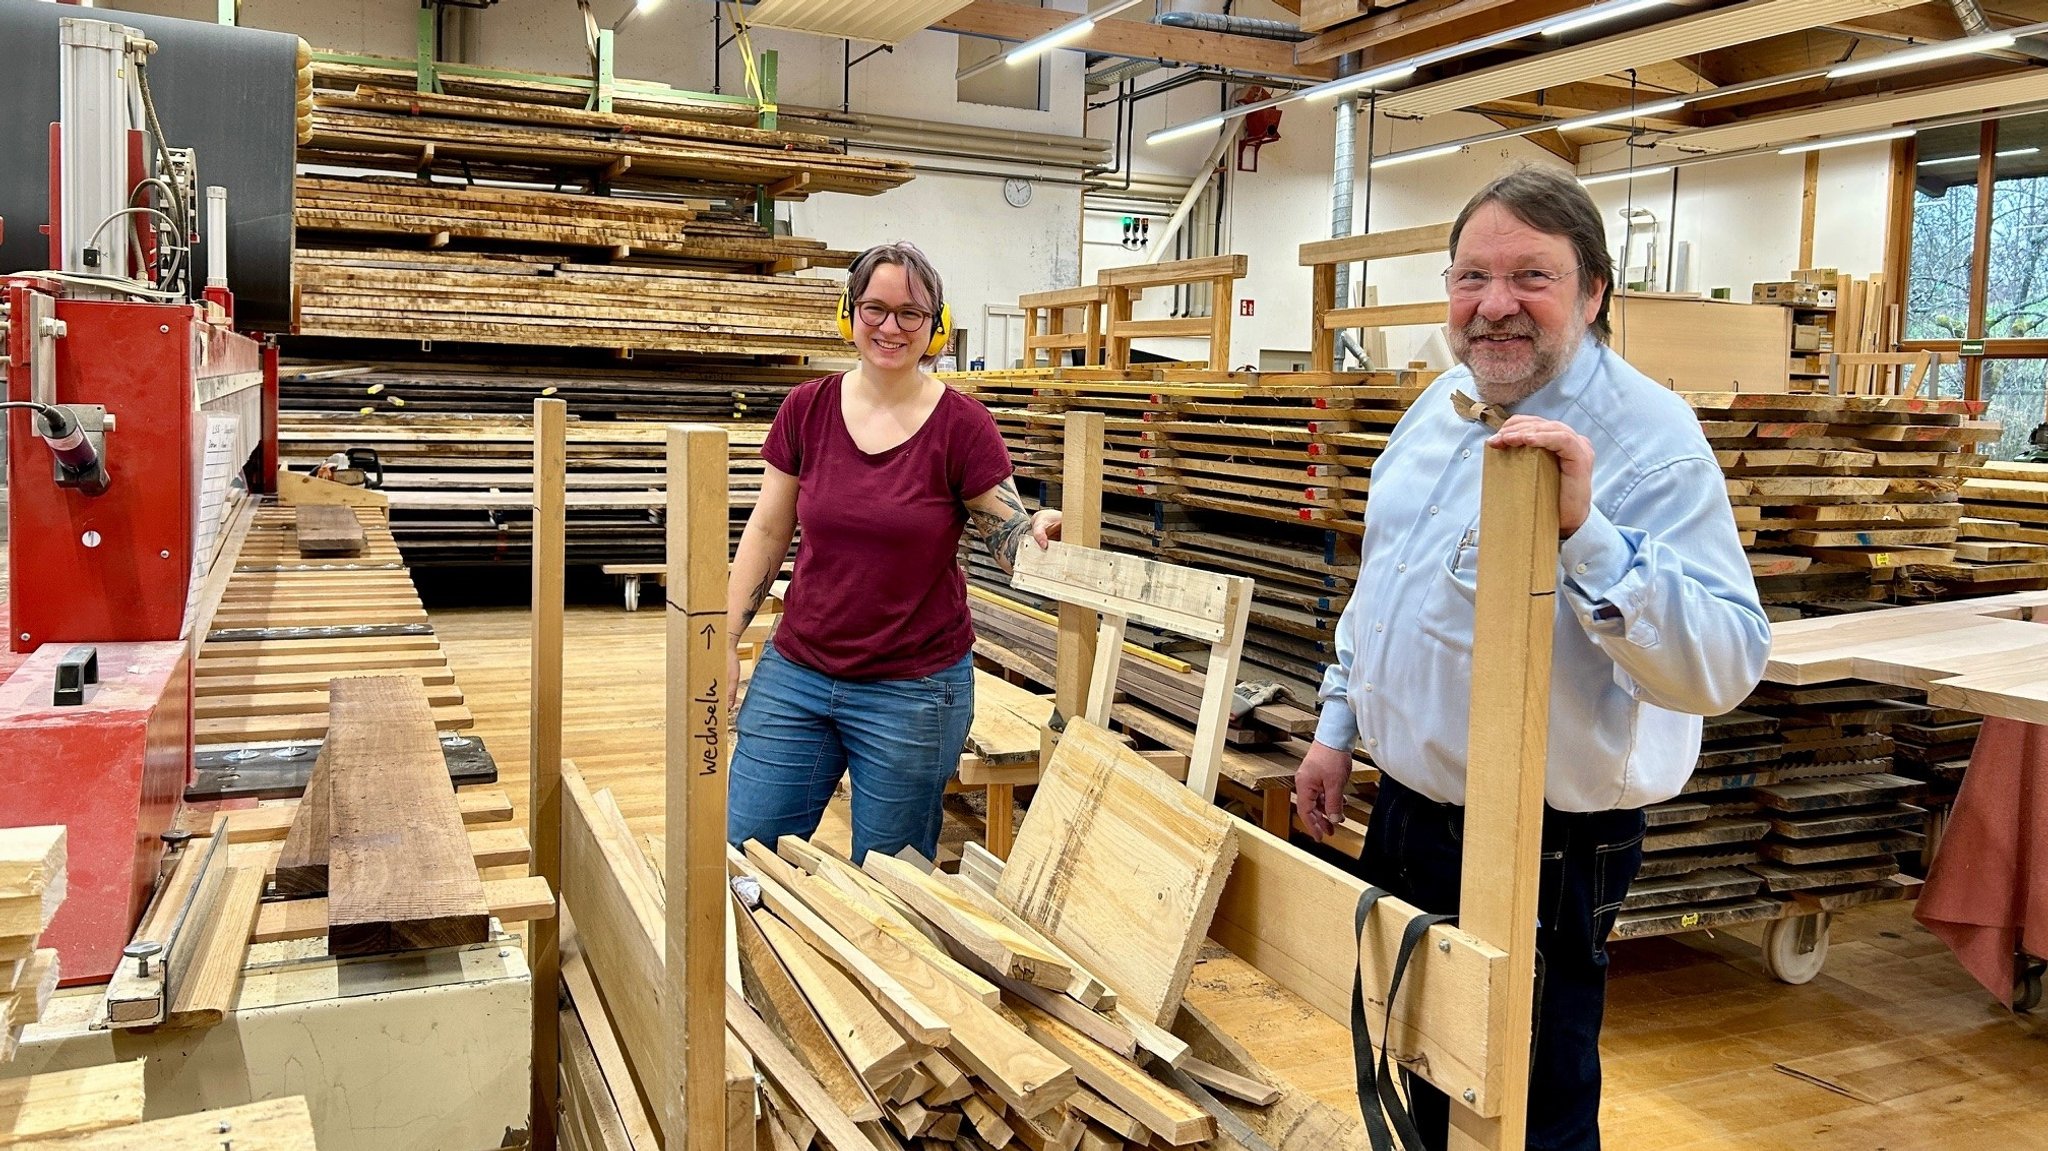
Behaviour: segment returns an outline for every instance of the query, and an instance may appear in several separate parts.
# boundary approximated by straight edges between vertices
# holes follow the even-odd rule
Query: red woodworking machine
[[[275,468],[276,348],[236,333],[226,281],[226,191],[198,185],[196,156],[163,140],[146,68],[154,44],[133,28],[100,20],[63,19],[61,29],[61,122],[50,126],[49,268],[0,277],[0,330],[5,332],[8,591],[4,620],[14,669],[0,684],[0,826],[59,824],[69,827],[68,894],[41,944],[58,948],[65,983],[106,980],[148,902],[193,763],[192,658],[200,638],[187,632],[233,486],[265,487]],[[207,283],[196,292],[190,262],[205,216]]]

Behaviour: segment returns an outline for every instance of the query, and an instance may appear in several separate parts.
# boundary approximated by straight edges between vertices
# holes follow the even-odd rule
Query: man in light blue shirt
[[[1527,1145],[1533,1151],[1598,1148],[1598,1036],[1604,1004],[1606,937],[1640,862],[1645,806],[1678,794],[1697,760],[1703,716],[1733,709],[1760,679],[1770,634],[1733,521],[1722,473],[1687,403],[1631,367],[1606,344],[1613,267],[1596,207],[1569,172],[1534,166],[1503,176],[1473,197],[1452,227],[1449,341],[1461,364],[1438,379],[1403,417],[1374,467],[1361,574],[1337,629],[1337,661],[1326,671],[1316,743],[1297,773],[1297,810],[1319,839],[1340,819],[1353,746],[1361,743],[1383,772],[1360,866],[1363,877],[1429,912],[1455,912],[1460,881],[1482,468],[1487,447],[1539,446],[1560,460],[1560,580],[1554,640],[1542,874],[1538,1018]],[[1448,1102],[1417,1079],[1410,1083],[1417,1119],[1434,1147],[1443,1141]],[[1460,416],[1449,397],[1458,388],[1512,413],[1498,433]]]

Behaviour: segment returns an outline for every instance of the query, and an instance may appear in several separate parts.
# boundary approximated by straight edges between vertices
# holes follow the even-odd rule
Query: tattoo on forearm
[[[750,594],[739,628],[732,634],[735,639],[750,626],[772,587],[778,573],[772,570],[765,574]]]
[[[983,538],[1000,569],[1006,573],[1014,569],[1015,560],[1023,539],[1030,531],[1032,517],[1025,507],[1012,477],[994,489],[993,496],[1006,510],[1005,514],[974,508],[969,509],[970,523],[976,534]]]

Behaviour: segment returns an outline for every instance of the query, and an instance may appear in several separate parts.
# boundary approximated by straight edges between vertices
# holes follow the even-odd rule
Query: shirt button
[[[1397,571],[1404,573],[1407,569],[1407,565],[1404,563],[1397,564]]]
[[[1584,563],[1580,563],[1575,566],[1574,570],[1576,574],[1586,574],[1588,570],[1588,565]]]
[[[1471,455],[1470,449],[1464,449],[1461,454],[1461,458],[1469,459]]]
[[[1377,738],[1368,738],[1367,743],[1368,747],[1376,748],[1377,744]]]
[[[1370,693],[1375,689],[1371,683],[1366,683],[1364,686],[1364,691]]]
[[[1437,515],[1439,511],[1438,507],[1434,505],[1431,505],[1428,510],[1429,514],[1433,516]]]
[[[1375,632],[1380,633],[1384,631],[1384,625],[1381,623],[1375,623]]]

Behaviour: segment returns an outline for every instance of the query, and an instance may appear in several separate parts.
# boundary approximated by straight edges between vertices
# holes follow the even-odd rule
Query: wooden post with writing
[[[667,433],[667,473],[665,981],[660,995],[668,1033],[669,1074],[659,1084],[671,1151],[722,1151],[726,1137],[725,1056],[726,779],[725,734],[726,663],[725,598],[729,566],[728,445],[724,430],[699,426],[671,426]]]
[[[1524,1146],[1532,1028],[1535,946],[1557,576],[1559,472],[1554,455],[1536,447],[1485,451],[1475,618],[1460,926],[1468,933],[1506,952],[1511,961],[1507,987],[1493,997],[1489,1031],[1502,1061],[1502,1105],[1496,1118],[1483,1118],[1452,1097],[1450,1148],[1517,1151]]]
[[[536,399],[534,407],[530,677],[529,837],[532,849],[531,873],[545,878],[552,892],[561,892],[561,795],[566,449],[566,403],[557,399]],[[559,932],[556,918],[550,917],[528,924],[533,998],[531,1141],[533,1151],[554,1151],[559,1083]]]

